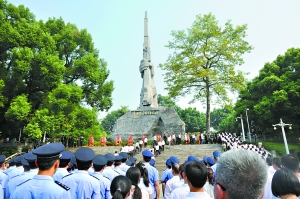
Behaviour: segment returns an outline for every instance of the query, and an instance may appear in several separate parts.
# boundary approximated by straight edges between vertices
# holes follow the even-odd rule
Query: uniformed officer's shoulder
[[[29,179],[17,185],[18,186],[19,186],[31,180],[32,179]]]
[[[108,177],[104,176],[103,177],[109,180],[110,182],[110,179]]]
[[[62,183],[58,181],[55,181],[55,183],[67,191],[71,189],[70,188]]]
[[[21,175],[18,175],[11,177],[10,180],[16,177],[20,176]]]
[[[93,177],[98,180],[101,180],[99,178],[93,175],[90,176]]]
[[[63,177],[62,178],[62,179],[72,175],[74,173],[71,173],[67,175]]]

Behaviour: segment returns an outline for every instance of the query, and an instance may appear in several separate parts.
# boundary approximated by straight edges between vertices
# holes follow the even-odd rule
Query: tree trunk
[[[207,79],[206,84],[206,107],[207,105],[206,112],[206,131],[207,135],[210,135],[210,91],[209,82]]]

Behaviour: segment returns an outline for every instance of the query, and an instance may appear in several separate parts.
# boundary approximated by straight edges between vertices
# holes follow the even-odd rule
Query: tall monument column
[[[141,61],[139,69],[141,74],[141,76],[143,79],[142,87],[140,97],[140,104],[139,108],[148,107],[158,108],[157,95],[156,88],[154,84],[154,67],[151,61],[151,55],[150,42],[148,34],[148,24],[147,11],[145,12],[144,25],[144,35],[143,54],[143,58]]]

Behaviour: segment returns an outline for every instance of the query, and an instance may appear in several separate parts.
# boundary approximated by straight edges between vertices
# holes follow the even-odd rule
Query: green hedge
[[[284,155],[285,153],[286,155],[286,151],[285,146],[283,142],[262,142],[262,143],[266,150],[267,149],[270,153],[273,150],[275,150],[277,155],[280,156]],[[290,153],[293,149],[297,152],[295,153],[300,152],[300,144],[295,144],[293,143],[289,144],[288,142],[288,146]]]

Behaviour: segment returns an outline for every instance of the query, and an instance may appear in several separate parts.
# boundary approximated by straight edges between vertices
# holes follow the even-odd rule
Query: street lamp
[[[242,132],[243,136],[243,143],[245,140],[245,136],[243,122],[243,118],[241,113],[240,117],[237,117],[235,118],[237,122],[237,119],[241,119]]]
[[[273,125],[275,131],[277,129],[276,126],[281,126],[283,136],[286,152],[288,154],[289,154],[289,150],[288,147],[285,133],[284,126],[289,126],[289,129],[292,129],[292,124],[287,124],[283,123],[281,117],[280,119],[280,123],[278,124]]]
[[[246,114],[248,129],[248,135],[250,143],[252,142],[251,139],[250,128],[249,127],[248,116],[247,112],[249,109],[250,108],[246,108]]]

